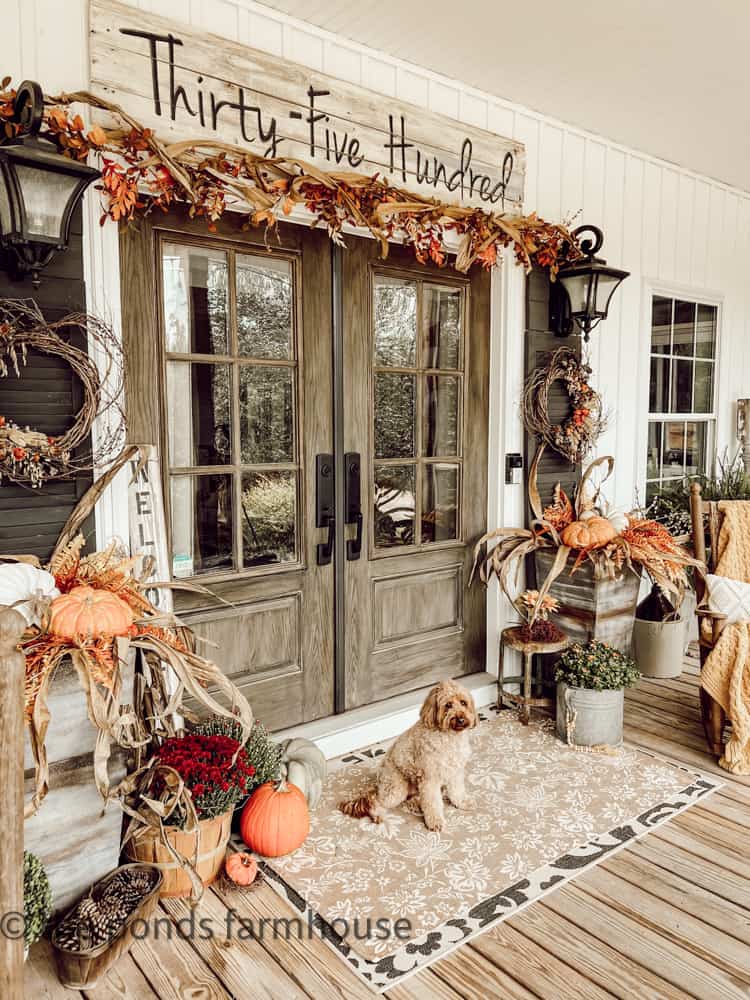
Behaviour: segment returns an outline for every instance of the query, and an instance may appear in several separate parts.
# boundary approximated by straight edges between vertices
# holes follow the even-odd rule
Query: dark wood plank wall
[[[48,558],[63,526],[75,504],[91,482],[91,476],[87,474],[71,480],[52,481],[36,491],[4,482],[0,486],[0,554],[32,553],[44,560]],[[30,351],[27,365],[20,368],[21,377],[17,379],[13,372],[0,381],[0,414],[22,425],[28,424],[51,435],[59,435],[68,427],[81,404],[80,384],[67,364],[56,358]],[[35,290],[29,281],[13,281],[7,270],[8,259],[0,253],[0,298],[34,298],[48,319],[55,320],[67,314],[85,310],[82,247],[82,218],[79,206],[72,223],[69,249],[55,257],[43,274],[41,286]],[[84,527],[88,538],[93,534],[92,517]]]

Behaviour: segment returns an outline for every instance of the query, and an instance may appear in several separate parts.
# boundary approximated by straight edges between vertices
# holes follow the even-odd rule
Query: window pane
[[[683,413],[692,412],[693,360],[679,360],[675,359],[672,363],[672,384],[671,413]]]
[[[414,457],[415,453],[415,432],[416,378],[410,375],[378,373],[375,377],[375,457],[382,458]]]
[[[255,366],[241,365],[240,370],[240,422],[241,462],[248,464],[261,464],[279,462],[290,462],[294,460],[294,369],[289,367]]]
[[[681,478],[684,473],[685,433],[685,425],[682,421],[674,423],[664,423],[664,430],[662,473],[662,478]]]
[[[715,358],[716,323],[717,319],[717,307],[699,304],[697,308],[696,353],[697,357]]]
[[[649,413],[670,413],[669,382],[671,361],[667,358],[651,356],[650,366]]]
[[[175,579],[233,568],[232,475],[171,476],[172,570]]]
[[[660,477],[661,467],[661,451],[663,431],[663,425],[659,422],[649,422],[648,429],[648,437],[647,468],[646,475],[648,479],[654,479]]]
[[[427,376],[425,380],[422,450],[425,456],[459,456],[458,428],[459,422],[459,378],[454,376]]]
[[[687,475],[694,476],[705,471],[706,465],[706,443],[707,425],[703,422],[687,422],[685,439],[686,445],[686,455],[685,470]]]
[[[454,539],[458,538],[458,498],[459,470],[457,465],[435,464],[430,463],[423,466],[423,499],[421,523],[421,541],[425,543]]]
[[[695,361],[695,384],[693,412],[698,413],[710,413],[713,408],[713,395],[714,363],[710,361]]]
[[[296,526],[297,514],[297,474],[291,471],[279,471],[247,474],[242,477],[242,517],[243,557],[245,567],[297,560]]]
[[[374,537],[376,546],[381,547],[413,544],[415,531],[415,466],[376,466],[374,472]]]
[[[651,352],[657,354],[670,353],[672,310],[672,299],[654,295],[652,302],[652,339]]]
[[[422,367],[427,368],[458,369],[460,360],[462,313],[462,294],[460,290],[425,286],[423,292],[423,354]]]
[[[238,346],[240,355],[264,359],[290,359],[293,355],[293,293],[292,270],[290,262],[285,260],[237,254],[236,260]]]
[[[393,367],[414,367],[416,358],[417,300],[416,283],[404,280],[381,277],[377,277],[375,286],[374,347],[375,365]]]
[[[225,364],[178,362],[170,361],[167,365],[167,407],[169,462],[172,467],[227,464],[231,461],[230,392],[229,366]]]
[[[221,251],[168,243],[163,246],[162,257],[164,324],[166,351],[182,353],[226,354],[228,350],[227,332],[228,322],[227,255]]]
[[[674,311],[673,342],[673,354],[681,356],[690,357],[694,356],[694,335],[696,304],[686,301],[676,300]]]

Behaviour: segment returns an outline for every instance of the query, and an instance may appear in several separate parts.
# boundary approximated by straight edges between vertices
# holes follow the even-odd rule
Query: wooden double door
[[[286,225],[270,248],[227,218],[207,237],[204,225],[177,214],[121,232],[129,439],[160,447],[172,577],[210,590],[221,602],[195,591],[176,592],[177,611],[206,644],[205,649],[251,700],[256,716],[274,730],[388,698],[433,682],[485,669],[485,595],[480,585],[468,586],[474,543],[486,524],[489,280],[483,271],[465,279],[452,271],[416,264],[413,255],[395,246],[384,262],[375,241],[346,237],[346,249],[334,248],[323,232]]]

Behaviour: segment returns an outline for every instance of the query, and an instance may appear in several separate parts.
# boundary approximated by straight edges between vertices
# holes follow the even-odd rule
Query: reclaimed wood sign
[[[278,155],[306,160],[327,169],[380,175],[390,183],[439,199],[496,211],[514,212],[522,210],[525,162],[523,145],[345,82],[285,60],[110,0],[92,0],[90,10],[92,91],[118,105],[169,141],[209,138],[251,148],[257,154],[272,157]]]

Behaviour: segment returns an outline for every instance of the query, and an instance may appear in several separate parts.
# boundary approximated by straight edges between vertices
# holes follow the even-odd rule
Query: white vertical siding
[[[137,0],[140,8],[191,22],[205,29],[393,96],[522,141],[527,149],[526,208],[554,219],[573,216],[603,226],[606,239],[604,254],[610,262],[632,271],[617,297],[607,326],[593,335],[591,356],[613,417],[601,446],[617,455],[616,502],[629,504],[643,475],[648,341],[645,294],[652,284],[718,300],[722,307],[721,352],[718,388],[718,446],[733,446],[734,400],[750,393],[750,348],[747,344],[750,289],[746,276],[750,262],[750,197],[744,193],[563,124],[318,29],[247,0]],[[48,92],[87,85],[88,38],[86,0],[68,0],[63,18],[57,0],[5,0],[4,30],[0,39],[0,73],[39,78]]]

